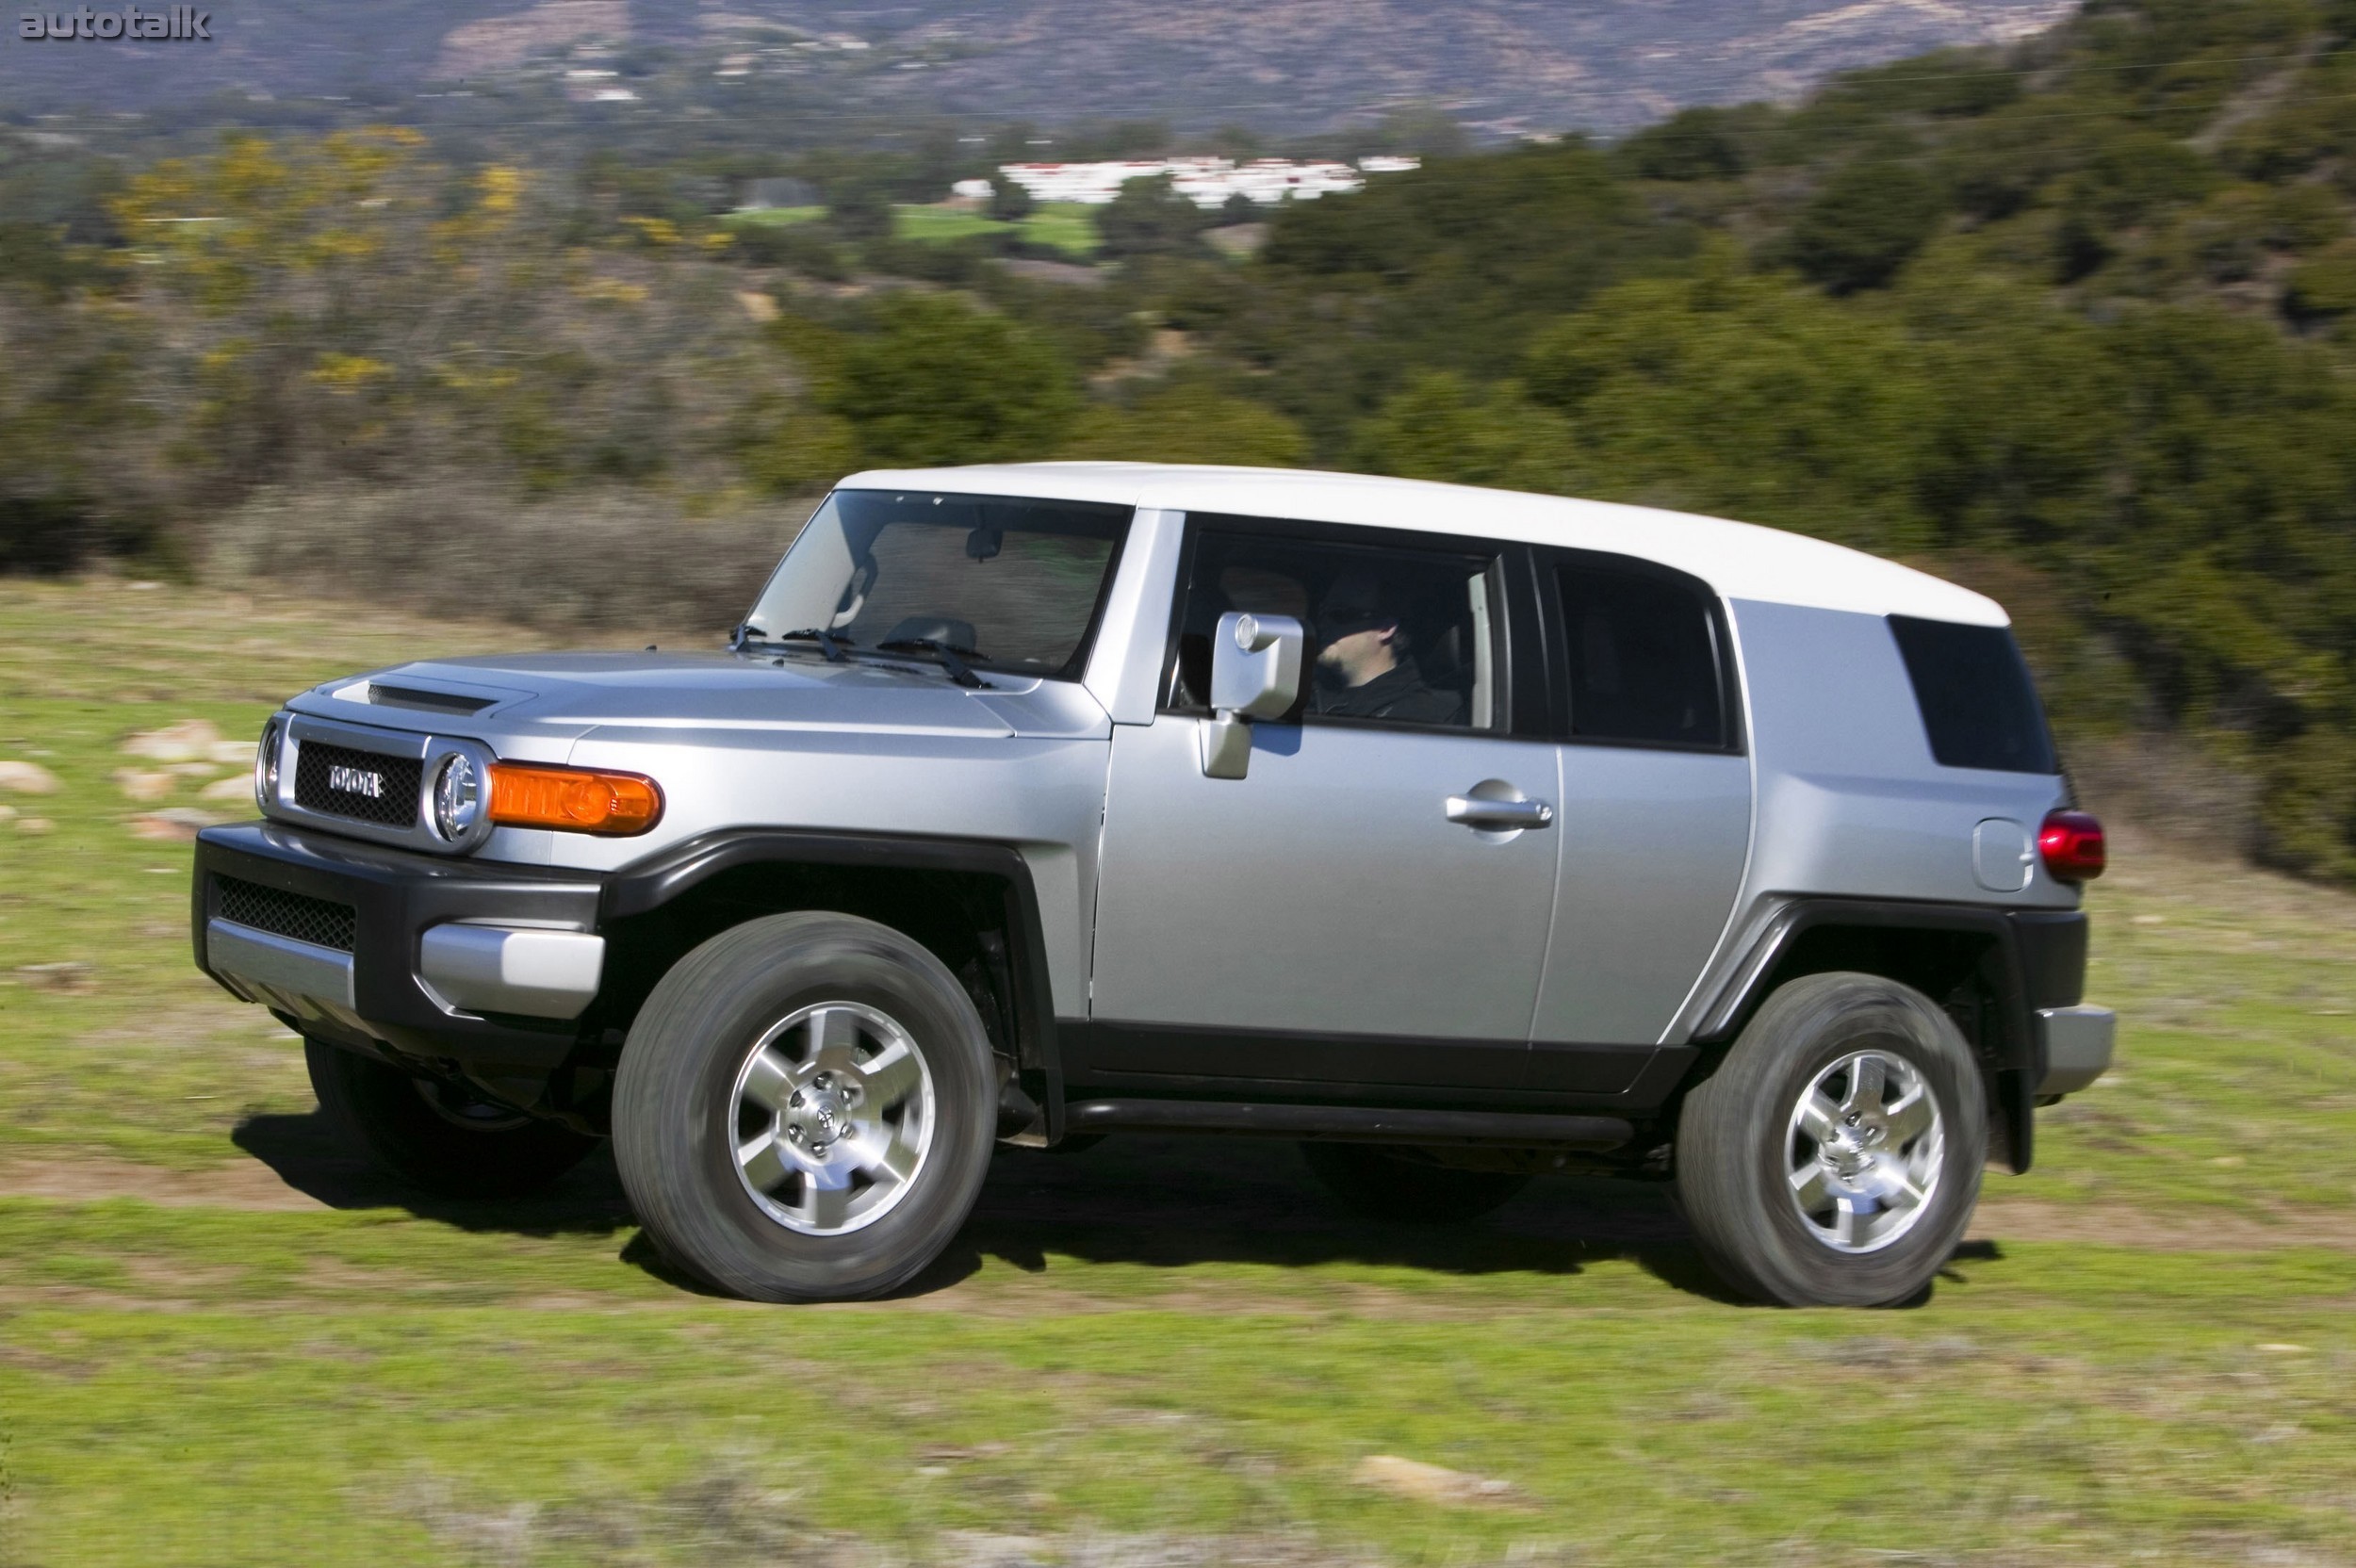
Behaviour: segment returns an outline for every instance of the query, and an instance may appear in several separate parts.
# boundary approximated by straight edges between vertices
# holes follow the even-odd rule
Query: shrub
[[[2356,240],[2342,240],[2302,263],[2291,273],[2284,298],[2284,310],[2296,320],[2315,321],[2340,318],[2356,311]]]
[[[741,617],[811,509],[810,502],[779,502],[695,517],[675,496],[618,486],[581,490],[559,499],[523,500],[464,477],[390,486],[330,485],[263,490],[221,516],[206,530],[201,571],[210,581],[230,582],[265,578],[328,595],[468,618],[497,618],[551,629],[677,629],[718,635]]]
[[[1792,260],[1803,274],[1838,295],[1884,286],[1939,229],[1945,213],[1945,196],[1939,183],[1922,170],[1896,160],[1868,159],[1849,165],[1832,177],[1795,220],[1789,242]]]

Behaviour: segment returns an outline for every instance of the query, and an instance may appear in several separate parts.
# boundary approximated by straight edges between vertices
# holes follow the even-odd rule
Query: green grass
[[[2356,900],[2126,843],[2096,894],[2095,997],[2121,1006],[2126,1027],[2117,1076],[2041,1118],[2037,1172],[1989,1179],[1984,1234],[1914,1312],[1761,1312],[1719,1299],[1651,1194],[1545,1183],[1483,1226],[1432,1237],[1335,1219],[1283,1147],[1119,1140],[1076,1158],[1007,1153],[950,1258],[904,1300],[804,1311],[748,1307],[692,1292],[652,1266],[600,1168],[535,1203],[486,1209],[422,1204],[357,1173],[321,1142],[295,1041],[188,967],[185,846],[141,841],[112,776],[128,735],[192,716],[249,737],[281,696],[309,682],[407,656],[532,642],[528,634],[157,588],[0,582],[0,755],[51,767],[61,792],[0,800],[56,825],[33,837],[0,820],[0,1564],[768,1563],[853,1550],[975,1561],[993,1552],[959,1532],[1032,1535],[1031,1557],[1103,1560],[1104,1537],[1149,1534],[1170,1561],[1733,1563],[1873,1560],[2013,1563],[2345,1561],[2356,1522]],[[1512,1482],[1502,1505],[1447,1508],[1354,1484],[1355,1463],[1393,1452]],[[87,991],[36,988],[19,972],[57,961],[89,965]],[[340,1206],[288,1208],[260,1160]]]
[[[894,208],[894,233],[899,238],[930,243],[943,243],[974,236],[1014,232],[1032,244],[1054,248],[1081,260],[1094,255],[1099,244],[1092,208],[1082,203],[1041,204],[1026,218],[1011,222],[994,219],[982,212],[943,204],[903,204]],[[786,226],[825,218],[826,209],[823,205],[739,211],[728,215],[727,223],[747,226]]]
[[[1099,246],[1092,208],[1086,204],[1054,203],[1039,204],[1028,217],[1010,223],[970,209],[942,205],[901,205],[895,209],[895,233],[900,238],[927,242],[946,242],[973,236],[1015,231],[1031,243],[1055,248],[1079,258],[1090,257]]]
[[[1021,224],[1025,237],[1034,243],[1055,248],[1079,256],[1094,255],[1100,243],[1095,220],[1095,208],[1084,203],[1042,203]]]
[[[786,226],[822,219],[826,216],[826,208],[821,204],[791,207],[740,209],[728,214],[725,220],[729,223],[759,227]]]

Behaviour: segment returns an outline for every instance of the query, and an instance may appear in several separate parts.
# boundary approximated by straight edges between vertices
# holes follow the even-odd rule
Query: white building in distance
[[[1262,158],[1240,164],[1219,156],[1071,163],[1014,163],[1002,166],[1000,172],[1039,201],[1103,204],[1112,202],[1127,180],[1170,175],[1174,189],[1204,209],[1218,208],[1238,193],[1260,204],[1272,205],[1288,199],[1313,199],[1328,193],[1350,193],[1363,188],[1366,175],[1401,172],[1420,167],[1418,157],[1367,157],[1353,167],[1348,163]]]

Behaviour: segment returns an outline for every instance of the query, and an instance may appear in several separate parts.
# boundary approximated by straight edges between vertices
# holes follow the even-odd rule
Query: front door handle
[[[1478,796],[1449,796],[1444,806],[1448,821],[1479,830],[1504,831],[1546,827],[1554,820],[1552,806],[1539,800],[1484,798]]]

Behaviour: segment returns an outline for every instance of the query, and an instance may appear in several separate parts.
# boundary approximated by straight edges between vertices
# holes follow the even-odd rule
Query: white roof
[[[2004,608],[1980,594],[1884,559],[1801,534],[1740,522],[1629,505],[1383,477],[1301,470],[1103,462],[1018,464],[863,472],[842,481],[843,488],[917,489],[1106,502],[1141,507],[1442,532],[1627,554],[1675,567],[1710,583],[1722,596],[1880,615],[1897,613],[1968,624],[2008,625]]]

